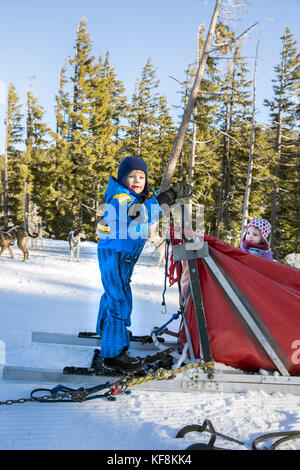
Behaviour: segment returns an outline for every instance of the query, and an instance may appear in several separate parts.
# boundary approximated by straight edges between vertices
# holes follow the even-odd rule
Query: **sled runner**
[[[205,370],[195,362],[195,367],[189,366],[185,369],[181,370],[170,370],[168,371],[160,369],[153,374],[146,378],[136,378],[134,382],[130,379],[127,386],[130,388],[136,386],[135,391],[141,390],[175,392],[218,392],[235,393],[254,391],[263,391],[267,393],[288,393],[296,395],[300,395],[300,377],[288,377],[247,373],[237,370],[225,369],[216,367],[214,373],[213,378],[209,378]],[[93,386],[107,383],[113,383],[118,379],[126,379],[126,377],[106,376],[74,374],[65,374],[62,370],[9,366],[5,366],[3,370],[3,379],[10,381],[20,381],[35,384],[42,383],[71,384],[83,386]]]
[[[38,331],[34,331],[31,338],[33,343],[34,342],[53,344],[70,345],[93,347],[100,347],[101,343],[101,339],[96,332],[81,332],[77,334],[79,335],[73,334],[57,333]],[[152,338],[148,335],[142,336],[131,336],[131,346],[135,349],[149,351],[153,351],[158,349],[153,342]],[[178,343],[174,341],[166,341],[162,338],[159,338],[159,341],[163,342],[166,347],[175,347]]]

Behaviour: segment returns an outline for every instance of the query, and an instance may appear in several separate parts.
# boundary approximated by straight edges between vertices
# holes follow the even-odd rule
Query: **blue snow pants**
[[[131,325],[132,299],[132,294],[130,285],[130,281],[134,266],[139,256],[120,252],[109,248],[101,248],[98,244],[98,260],[104,292],[100,301],[96,330],[101,337],[101,357],[108,358],[115,357],[123,351],[129,349],[130,341],[129,332],[127,328]]]

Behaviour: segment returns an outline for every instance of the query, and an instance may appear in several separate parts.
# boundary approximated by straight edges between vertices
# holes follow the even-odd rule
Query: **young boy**
[[[266,220],[261,218],[255,217],[250,221],[244,234],[240,248],[244,251],[253,254],[257,255],[269,260],[273,260],[273,254],[269,246],[268,238],[271,232],[271,224]]]
[[[104,292],[101,298],[100,303],[96,331],[101,337],[101,355],[104,359],[103,366],[127,372],[138,370],[142,365],[139,359],[130,356],[126,353],[130,344],[129,333],[127,329],[131,324],[132,296],[130,281],[133,269],[141,253],[147,238],[149,226],[156,222],[162,213],[160,204],[173,205],[176,199],[191,195],[192,190],[190,186],[183,183],[177,183],[170,189],[160,194],[157,198],[149,196],[148,172],[146,163],[138,157],[126,157],[119,166],[117,179],[111,176],[104,195],[105,213],[97,227],[99,239],[98,248],[98,258]]]

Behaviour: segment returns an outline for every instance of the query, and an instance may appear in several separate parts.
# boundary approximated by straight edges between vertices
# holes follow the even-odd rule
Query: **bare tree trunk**
[[[137,131],[138,135],[137,147],[137,151],[136,153],[139,158],[141,154],[142,137],[142,131],[141,126],[140,119],[139,119]]]
[[[231,142],[230,138],[226,136],[225,139],[226,143],[225,158],[226,163],[225,168],[225,189],[224,206],[223,211],[224,209],[224,217],[223,221],[224,223],[224,227],[228,230],[230,226],[229,218],[230,191],[231,193],[231,179],[232,163]],[[231,99],[229,106],[229,110],[227,128],[226,132],[231,136],[232,126],[233,100],[233,90],[232,88]],[[234,80],[234,74],[233,77]]]
[[[225,172],[225,150],[223,150],[222,162],[220,178],[221,180],[219,191],[218,205],[217,210],[217,218],[216,237],[219,238],[220,236],[220,230],[222,218],[223,200],[224,192]],[[224,144],[223,148],[225,145],[225,136],[224,139]]]
[[[28,227],[29,204],[28,184],[28,182],[27,177],[24,183],[24,227],[26,231]]]
[[[194,177],[194,170],[196,154],[196,139],[197,129],[197,125],[194,121],[193,126],[192,145],[190,162],[189,169],[189,184],[192,185],[193,185]],[[195,119],[197,114],[195,109],[194,111],[194,119]]]
[[[189,183],[192,187],[193,186],[194,178],[194,169],[196,156],[196,152],[197,130],[197,126],[196,122],[197,116],[197,110],[195,105],[193,112],[193,126],[192,145],[190,162],[189,169]],[[197,43],[197,60],[196,62],[197,66],[197,70],[198,70],[200,58],[199,55],[199,44],[201,27],[198,28]],[[192,214],[192,198],[188,198],[188,210],[191,218]]]
[[[250,146],[248,166],[247,179],[244,197],[243,210],[242,220],[241,235],[241,241],[243,236],[243,233],[247,225],[249,206],[250,193],[252,180],[253,159],[255,140],[256,111],[256,87],[257,65],[259,44],[259,40],[257,43],[254,72],[253,87],[252,117],[251,123]]]
[[[78,59],[78,38],[79,28],[78,26],[77,33],[76,48],[75,52],[75,56],[74,77],[73,98],[73,112],[77,114],[78,108],[78,96],[79,92],[78,88],[79,84],[79,80]],[[74,117],[73,115],[71,124],[72,130],[73,131],[77,130],[76,129],[76,125],[74,121]]]
[[[169,186],[176,167],[177,161],[181,150],[183,146],[184,139],[195,104],[200,88],[201,81],[203,77],[207,60],[209,54],[216,25],[221,5],[221,0],[216,0],[214,12],[211,21],[198,69],[196,75],[191,93],[183,114],[182,120],[173,147],[170,158],[165,170],[160,187],[160,191],[166,190]]]
[[[30,141],[29,120],[29,99],[28,90],[26,93],[26,104],[27,108],[26,115],[27,116],[26,121],[26,140],[25,138],[26,146],[25,156],[26,160],[26,175],[24,183],[24,227],[26,231],[28,227],[29,207],[29,191],[28,193],[29,179],[28,175],[29,173],[29,161],[31,160],[31,156],[32,146]]]
[[[279,200],[279,179],[280,175],[281,155],[282,131],[282,113],[283,111],[282,106],[284,90],[285,62],[286,64],[286,35],[283,49],[281,71],[280,89],[279,102],[278,117],[276,133],[276,162],[274,170],[274,178],[275,176],[274,186],[272,194],[271,219],[272,228],[272,232],[274,256],[277,261],[280,257],[280,252],[279,247],[280,243],[279,239],[278,224]]]
[[[9,104],[7,99],[6,121],[5,124],[5,145],[4,166],[4,179],[3,184],[4,188],[4,226],[6,227],[8,223],[8,108]],[[8,95],[9,97],[9,92]]]
[[[229,98],[229,88],[226,89],[226,95],[225,117],[224,122],[225,122],[223,142],[222,153],[222,162],[220,178],[220,184],[218,206],[217,216],[217,220],[216,237],[219,238],[220,234],[221,225],[223,221],[224,217],[224,208],[226,200],[226,194],[228,171],[227,169],[228,153],[230,149],[229,146],[230,124],[231,120],[230,115],[231,114],[232,96],[233,90],[231,86],[231,98]],[[227,79],[228,85],[233,79],[233,73],[231,69],[232,61],[229,61],[227,68]],[[233,58],[235,58],[235,53]]]

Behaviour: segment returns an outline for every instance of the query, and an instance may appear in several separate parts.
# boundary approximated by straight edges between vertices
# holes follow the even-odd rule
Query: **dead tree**
[[[194,170],[196,155],[196,147],[197,125],[196,120],[197,116],[197,112],[196,107],[195,105],[193,112],[194,116],[193,122],[193,127],[192,146],[190,159],[189,170],[189,184],[193,186],[194,176]],[[203,26],[198,27],[197,46],[197,62],[196,60],[197,68],[196,66],[197,70],[199,66],[200,54],[200,50],[199,45],[200,47],[199,41],[200,43],[200,34],[203,28]],[[188,202],[190,217],[192,214],[192,198],[188,198]]]
[[[8,223],[8,138],[9,112],[9,108],[8,98],[7,101],[7,106],[5,124],[5,144],[4,165],[4,175],[3,182],[4,198],[3,196],[4,204],[4,226],[6,227]]]
[[[283,112],[284,90],[284,80],[286,72],[286,54],[287,34],[284,35],[284,44],[281,63],[281,67],[280,84],[278,104],[278,115],[276,129],[276,138],[275,149],[276,161],[274,171],[274,184],[272,194],[271,215],[273,251],[277,261],[280,257],[280,252],[279,248],[280,244],[279,224],[278,217],[280,205],[280,189],[279,184],[282,155],[282,140]]]
[[[177,164],[183,145],[185,136],[191,116],[194,110],[195,105],[200,89],[201,82],[203,77],[207,61],[211,48],[212,42],[216,27],[217,22],[221,7],[222,0],[216,0],[214,11],[211,20],[209,28],[201,56],[191,92],[183,114],[182,120],[175,140],[169,160],[164,172],[160,187],[160,192],[166,190],[169,186]],[[236,42],[258,23],[256,23],[231,42]],[[213,49],[216,50],[226,47],[231,43],[221,44]],[[233,7],[231,0],[229,3],[229,9]]]
[[[166,190],[169,186],[176,167],[177,162],[184,142],[184,139],[195,104],[200,88],[201,81],[203,77],[215,30],[217,21],[221,6],[221,0],[216,0],[215,6],[210,25],[204,46],[192,89],[186,106],[184,112],[182,119],[172,150],[171,155],[163,176],[160,187],[160,191]]]
[[[242,222],[241,239],[242,239],[244,231],[246,227],[248,218],[249,204],[250,195],[252,178],[253,164],[254,149],[255,141],[255,136],[256,114],[256,85],[257,65],[259,44],[259,40],[257,43],[255,62],[254,70],[253,89],[252,113],[251,126],[250,143],[249,156],[248,167],[247,178],[244,197],[243,209]]]

